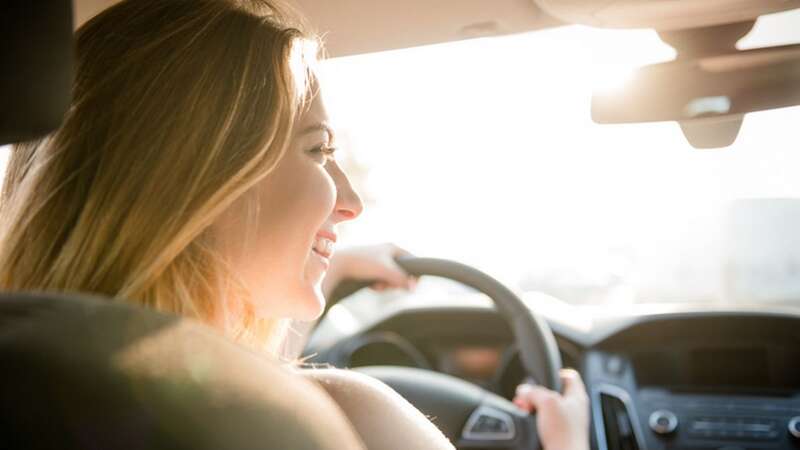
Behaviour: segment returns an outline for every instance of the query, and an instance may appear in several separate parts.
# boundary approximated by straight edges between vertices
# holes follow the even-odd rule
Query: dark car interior
[[[688,310],[646,315],[632,313],[596,322],[588,329],[568,320],[548,315],[564,366],[579,368],[590,391],[595,444],[599,449],[716,448],[795,448],[800,408],[800,354],[798,350],[798,316],[793,313],[760,312],[752,310],[696,311]],[[306,352],[340,367],[380,366],[404,366],[443,372],[475,383],[509,400],[518,382],[527,376],[509,327],[486,300],[459,303],[442,299],[398,305],[361,320],[346,333],[321,326],[316,337]],[[401,392],[408,387],[393,385],[391,379],[384,380]]]

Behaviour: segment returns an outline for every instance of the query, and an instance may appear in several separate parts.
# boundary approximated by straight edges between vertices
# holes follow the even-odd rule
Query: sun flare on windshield
[[[763,222],[757,230],[740,226],[742,207],[753,213],[783,208],[780,218],[800,208],[800,159],[793,123],[800,123],[800,107],[748,114],[737,143],[723,150],[699,151],[688,146],[675,123],[596,125],[589,116],[591,92],[599,83],[613,89],[636,67],[670,60],[676,53],[649,30],[603,30],[574,26],[514,36],[477,40],[329,60],[322,65],[324,92],[350,158],[349,167],[368,203],[362,219],[346,226],[347,239],[356,242],[396,241],[416,254],[461,260],[481,268],[523,290],[540,290],[575,304],[625,304],[636,301],[785,301],[782,296],[758,297],[760,279],[733,286],[731,268],[755,264],[779,278],[787,297],[800,296],[800,285],[784,269],[800,262],[800,243],[791,255],[773,253],[770,262],[748,250],[751,241],[773,249],[775,226]],[[798,11],[771,16],[739,45],[748,48],[780,42],[800,42]],[[763,199],[758,202],[740,206],[741,199]],[[794,199],[776,206],[774,199]]]
[[[360,219],[343,227],[344,240],[351,244],[394,241],[418,255],[451,258],[479,267],[520,290],[541,291],[574,304],[626,305],[635,302],[693,301],[706,302],[781,302],[800,306],[800,234],[792,231],[800,228],[800,155],[796,126],[800,121],[800,106],[747,115],[736,144],[726,149],[699,151],[688,146],[675,123],[596,125],[590,119],[590,99],[594,88],[622,89],[636,67],[672,60],[676,54],[650,30],[606,30],[572,26],[512,36],[474,40],[327,60],[319,66],[325,96],[337,129],[347,170],[368,205]],[[800,42],[800,9],[762,17],[737,48],[746,49]],[[0,151],[0,167],[5,167],[10,146]],[[718,100],[702,107],[720,107]]]

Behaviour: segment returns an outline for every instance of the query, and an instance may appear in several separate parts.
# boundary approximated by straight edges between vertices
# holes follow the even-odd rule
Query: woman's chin
[[[256,304],[256,314],[263,318],[290,319],[300,321],[313,321],[319,318],[323,313],[325,306],[325,300],[321,288],[320,283],[304,283],[282,293],[264,294],[260,298],[270,299]],[[282,299],[282,301],[276,301],[276,299]]]
[[[301,321],[313,321],[319,318],[323,313],[325,306],[325,300],[320,287],[317,283],[314,287],[310,286],[304,290],[303,295],[298,297],[295,311],[292,318]]]

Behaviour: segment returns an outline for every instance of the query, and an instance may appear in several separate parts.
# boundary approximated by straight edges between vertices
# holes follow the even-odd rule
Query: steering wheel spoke
[[[427,370],[392,366],[374,366],[354,369],[383,381],[430,418],[458,448],[491,448],[536,450],[540,448],[535,418],[506,399],[473,384],[455,377]],[[553,334],[546,322],[533,312],[512,291],[490,276],[469,266],[448,260],[428,258],[402,257],[396,261],[407,273],[417,276],[436,276],[451,279],[481,291],[494,301],[498,311],[508,324],[514,336],[527,375],[549,389],[560,391],[559,371],[561,367],[560,357]]]
[[[452,376],[424,369],[393,366],[367,366],[353,369],[379,380],[387,384],[432,420],[435,425],[460,449],[477,448],[491,448],[535,450],[540,448],[536,430],[535,417],[520,409],[510,401],[476,385]]]

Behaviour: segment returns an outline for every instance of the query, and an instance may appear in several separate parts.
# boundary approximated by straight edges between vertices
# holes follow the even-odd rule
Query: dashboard
[[[690,314],[667,317],[653,317],[628,327],[600,342],[584,354],[584,371],[591,390],[593,416],[596,436],[599,448],[695,449],[742,448],[772,449],[797,448],[800,438],[800,336],[797,317],[765,314],[728,313]]]
[[[564,366],[579,369],[586,383],[592,407],[592,447],[601,450],[800,449],[800,313],[791,310],[766,312],[757,309],[735,308],[713,310],[674,306],[668,311],[637,311],[635,307],[622,314],[598,316],[588,321],[575,321],[575,311],[557,313],[543,308],[556,337]],[[342,367],[389,365],[416,367],[444,373],[475,383],[510,400],[518,383],[525,378],[509,328],[488,303],[450,300],[443,302],[427,299],[397,303],[364,311],[354,303],[347,330],[321,326],[309,344],[309,351],[318,354],[314,360]]]

